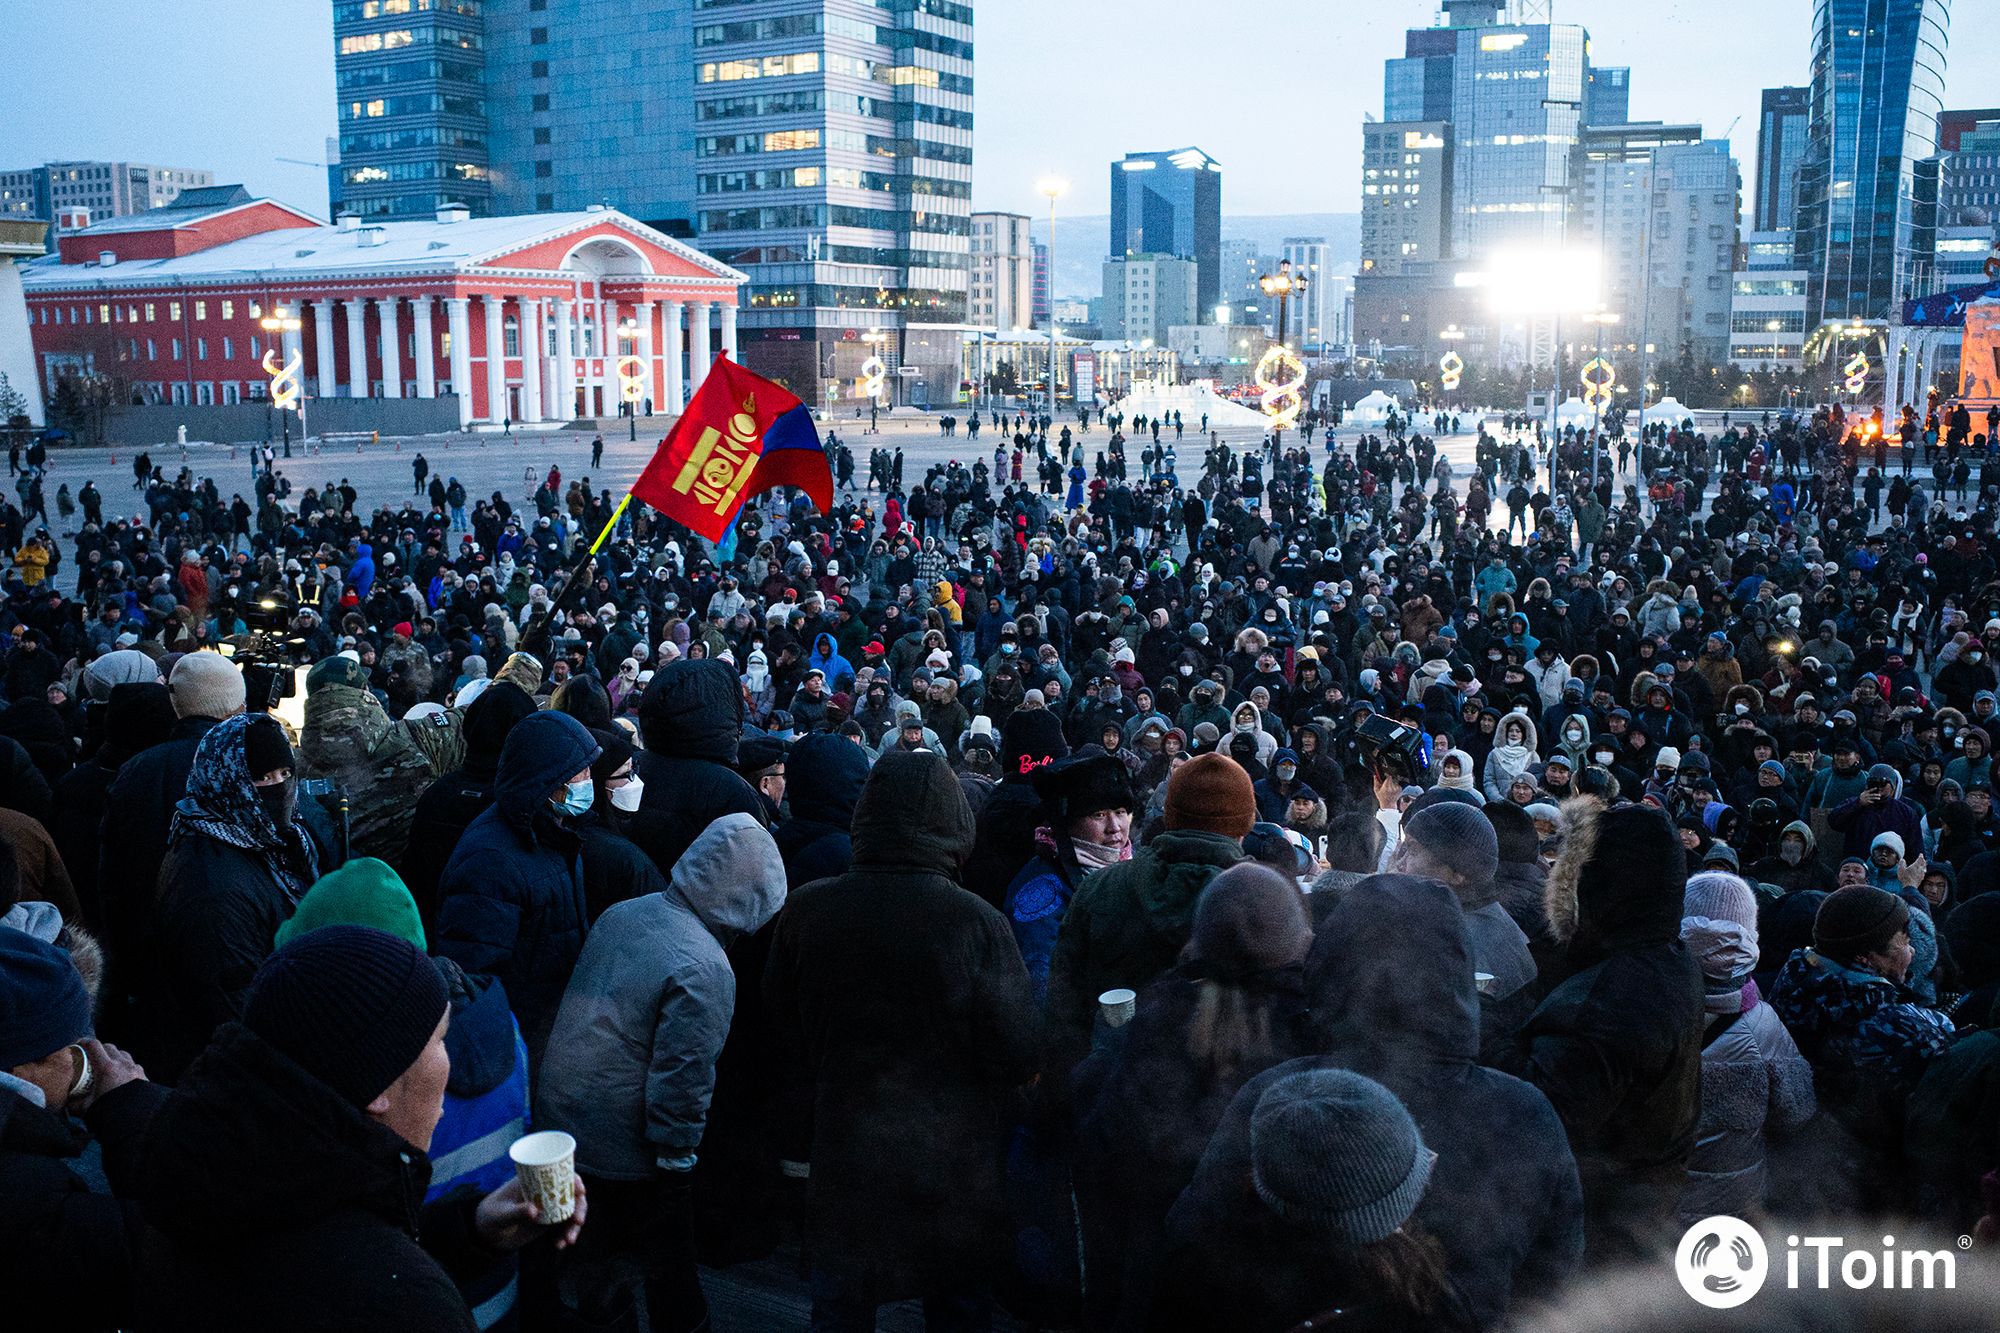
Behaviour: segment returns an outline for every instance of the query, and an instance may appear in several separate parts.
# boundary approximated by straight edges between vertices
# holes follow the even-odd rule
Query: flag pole
[[[538,650],[550,639],[549,622],[567,600],[587,566],[593,561],[607,542],[631,503],[632,493],[629,489],[614,510],[596,538],[561,575],[561,580],[552,591],[545,611],[534,616],[523,630],[519,643],[520,650],[540,658],[543,654]]]

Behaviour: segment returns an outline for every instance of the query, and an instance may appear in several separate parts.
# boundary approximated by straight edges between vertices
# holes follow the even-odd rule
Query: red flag
[[[717,358],[699,389],[631,489],[632,495],[712,542],[722,539],[746,499],[780,484],[805,488],[823,513],[832,505],[832,474],[808,408],[784,388],[737,365],[725,355]]]

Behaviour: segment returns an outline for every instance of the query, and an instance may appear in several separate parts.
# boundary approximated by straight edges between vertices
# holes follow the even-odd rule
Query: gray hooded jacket
[[[589,1174],[622,1181],[650,1178],[658,1165],[686,1169],[701,1142],[714,1083],[714,1068],[733,1019],[737,985],[724,949],[734,939],[763,927],[785,903],[786,872],[773,838],[750,815],[735,813],[715,819],[675,864],[669,890],[616,904],[595,922],[560,1006],[546,1052],[535,1110],[540,1127],[564,1129],[577,1139],[577,1167]]]

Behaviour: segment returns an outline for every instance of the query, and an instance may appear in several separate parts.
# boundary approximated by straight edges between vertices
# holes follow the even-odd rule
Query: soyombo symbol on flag
[[[831,509],[832,472],[808,408],[781,386],[755,375],[723,356],[717,358],[703,383],[632,488],[631,494],[710,541],[720,540],[748,497],[778,486],[795,486],[805,490],[822,513]]]

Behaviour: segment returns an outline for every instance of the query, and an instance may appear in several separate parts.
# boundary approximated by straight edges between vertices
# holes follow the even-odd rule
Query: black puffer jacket
[[[436,950],[470,972],[491,974],[502,982],[518,1017],[534,1068],[539,1068],[541,1053],[586,935],[588,919],[580,837],[568,821],[557,819],[549,802],[551,792],[588,767],[599,746],[582,725],[566,714],[542,711],[516,725],[506,740],[495,785],[495,804],[473,821],[461,838],[441,878]]]
[[[871,1279],[884,1299],[897,1299],[939,1282],[960,1282],[989,1267],[1002,1242],[1001,1150],[1016,1109],[1013,1093],[1031,1077],[1036,1063],[1035,1002],[1024,965],[1003,916],[958,886],[955,878],[972,842],[972,819],[953,773],[934,753],[892,753],[877,762],[854,814],[854,869],[798,890],[778,918],[763,988],[775,1025],[800,1052],[815,1082],[808,1233],[817,1265]]]
[[[273,1329],[342,1331],[373,1329],[472,1330],[475,1326],[446,1268],[474,1272],[492,1260],[471,1239],[473,1198],[469,1193],[422,1205],[431,1165],[423,1153],[362,1113],[248,1030],[234,1024],[223,1029],[156,1114],[141,1147],[137,1195],[147,1227],[141,1264],[139,1328],[162,1333],[263,1333]]]
[[[486,688],[466,711],[464,731],[466,750],[463,765],[440,776],[417,800],[408,841],[398,869],[419,909],[427,931],[434,931],[438,902],[438,887],[446,864],[465,829],[493,803],[493,788],[501,750],[513,726],[537,710],[531,695],[510,681],[499,681]]]
[[[1677,832],[1660,811],[1631,804],[1609,810],[1583,796],[1564,804],[1565,844],[1548,882],[1548,917],[1566,951],[1555,973],[1561,978],[1529,1019],[1502,1063],[1547,1094],[1566,1128],[1583,1180],[1593,1258],[1609,1258],[1653,1242],[1652,1229],[1673,1219],[1700,1108],[1700,1055],[1705,1024],[1699,968],[1679,940],[1686,874]]]
[[[1575,1158],[1548,1098],[1520,1080],[1477,1064],[1480,1011],[1462,913],[1454,893],[1436,881],[1377,874],[1348,888],[1317,931],[1306,969],[1321,1061],[1299,1061],[1286,1069],[1324,1065],[1348,1068],[1384,1084],[1403,1101],[1439,1158],[1416,1220],[1444,1244],[1453,1282],[1482,1327],[1499,1322],[1517,1291],[1536,1296],[1557,1290],[1577,1265],[1583,1249],[1582,1199]]]
[[[146,1126],[168,1093],[164,1086],[140,1079],[101,1097],[84,1117],[91,1133],[78,1131],[71,1120],[32,1103],[12,1090],[0,1088],[0,1198],[8,1201],[0,1211],[0,1288],[10,1293],[9,1307],[27,1323],[30,1308],[60,1309],[62,1328],[89,1331],[133,1327],[141,1227],[137,1206],[129,1200],[137,1148]],[[104,1166],[116,1195],[94,1193],[65,1162],[79,1155],[93,1137],[102,1145]],[[48,1295],[48,1302],[36,1301],[34,1292]]]
[[[856,806],[869,776],[867,753],[846,739],[828,734],[811,734],[797,741],[788,754],[787,771],[790,777],[786,792],[790,815],[773,832],[787,871],[788,885],[793,891],[810,881],[842,874],[852,865],[853,853],[850,831]]]
[[[138,753],[121,765],[109,788],[98,848],[98,877],[105,914],[105,945],[115,969],[131,965],[141,952],[140,941],[147,924],[166,852],[175,807],[185,794],[200,739],[217,724],[216,719],[189,717],[178,720],[168,740]]]
[[[746,813],[766,824],[766,808],[757,790],[734,771],[741,736],[744,708],[741,684],[730,666],[717,660],[682,660],[669,664],[649,683],[638,710],[645,748],[634,761],[646,788],[641,809],[629,823],[629,835],[654,861],[663,875],[670,875],[679,857],[711,822],[727,813]]]

